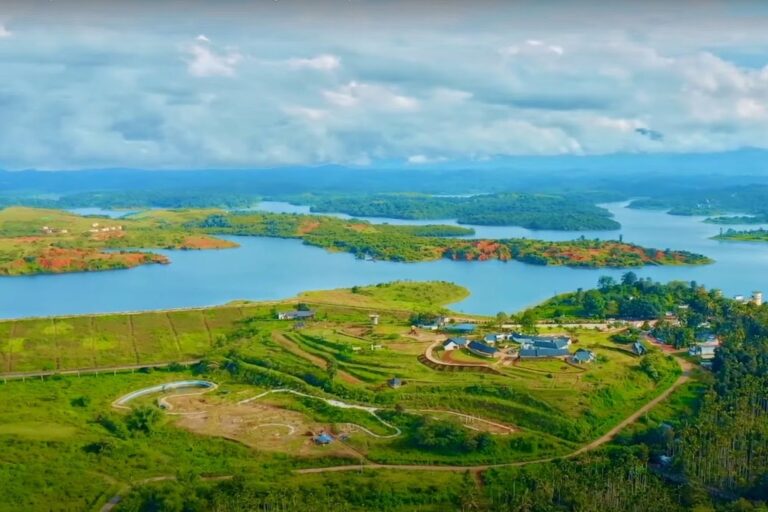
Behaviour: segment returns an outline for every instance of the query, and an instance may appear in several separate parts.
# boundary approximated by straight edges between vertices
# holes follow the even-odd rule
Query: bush
[[[134,409],[125,419],[126,425],[131,432],[142,432],[146,434],[151,434],[153,431],[155,426],[159,421],[161,416],[160,411],[156,408],[148,406],[145,406]]]

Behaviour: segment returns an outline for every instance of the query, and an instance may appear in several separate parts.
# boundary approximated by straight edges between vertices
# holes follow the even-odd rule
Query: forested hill
[[[635,439],[640,446],[658,455],[663,454],[673,457],[673,462],[661,471],[668,483],[665,499],[679,503],[682,510],[711,510],[710,497],[728,501],[744,498],[758,502],[768,500],[768,305],[757,305],[724,298],[719,292],[705,289],[695,283],[673,282],[665,284],[639,278],[629,271],[619,283],[602,277],[597,289],[560,296],[526,312],[528,320],[556,318],[560,315],[644,319],[664,318],[664,311],[675,311],[675,322],[662,320],[651,330],[651,334],[677,348],[684,348],[709,335],[716,335],[722,342],[716,351],[711,374],[703,374],[700,394],[693,399],[695,413],[661,425],[657,429]],[[629,330],[613,336],[618,343],[630,343],[638,340],[639,331]],[[717,507],[717,510],[766,510],[743,501],[742,508]],[[630,471],[631,461],[621,462],[625,471]],[[679,509],[670,505],[670,511]]]
[[[768,186],[763,183],[755,182],[756,183],[735,186],[733,185],[715,188],[669,192],[658,192],[652,197],[636,200],[630,204],[630,208],[647,209],[664,209],[675,215],[718,215],[731,212],[754,214],[761,214],[768,213]],[[729,223],[729,216],[714,222],[719,223]]]
[[[389,195],[324,197],[311,202],[311,211],[329,213],[336,212],[365,217],[387,217],[401,219],[435,220],[440,219],[457,219],[459,223],[481,225],[514,225],[532,229],[565,230],[614,230],[620,228],[620,224],[611,218],[610,212],[593,204],[584,197],[567,197],[555,195],[503,193],[465,197],[456,197],[413,195]]]

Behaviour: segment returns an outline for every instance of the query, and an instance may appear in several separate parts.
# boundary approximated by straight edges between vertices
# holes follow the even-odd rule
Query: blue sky
[[[163,168],[241,168],[328,164],[374,166],[378,162],[398,162],[415,167],[462,161],[485,162],[522,155],[587,155],[621,153],[712,152],[768,146],[768,8],[760,1],[575,2],[557,1],[478,2],[373,0],[297,1],[188,1],[76,2],[64,0],[32,0],[0,4],[0,168],[70,169],[112,167]]]

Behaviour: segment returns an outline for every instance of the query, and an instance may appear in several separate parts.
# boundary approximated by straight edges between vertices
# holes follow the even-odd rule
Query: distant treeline
[[[322,197],[310,203],[312,212],[339,212],[361,217],[384,217],[419,220],[454,219],[463,224],[490,225],[513,225],[533,229],[564,230],[572,231],[585,230],[614,230],[620,228],[620,224],[611,218],[610,212],[593,204],[589,199],[578,197],[565,197],[556,195],[503,193],[462,197],[429,196],[423,195],[389,195]]]
[[[647,209],[663,209],[674,215],[718,215],[731,212],[746,213],[760,216],[764,219],[768,212],[768,185],[756,183],[754,184],[672,192],[655,191],[650,198],[635,200],[630,204],[630,208]],[[751,223],[750,219],[725,217],[716,219],[709,219],[710,222],[724,224],[745,222]]]

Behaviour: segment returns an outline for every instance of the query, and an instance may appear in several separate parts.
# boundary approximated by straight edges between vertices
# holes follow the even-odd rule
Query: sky
[[[619,153],[702,153],[768,147],[768,3],[761,1],[532,1],[260,0],[87,2],[62,0],[0,1],[0,169],[143,168],[147,169],[250,168],[334,164],[367,167],[389,161],[416,168],[457,162],[486,162],[523,155],[599,155]]]

